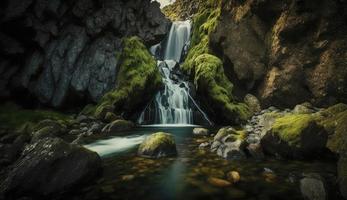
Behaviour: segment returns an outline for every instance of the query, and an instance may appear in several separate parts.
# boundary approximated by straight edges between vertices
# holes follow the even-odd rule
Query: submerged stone
[[[175,156],[177,155],[176,145],[175,141],[174,136],[168,133],[160,132],[159,132],[148,136],[140,146],[138,150],[138,155],[142,157],[149,158],[157,158]]]
[[[223,179],[213,177],[209,177],[211,178],[208,178],[208,182],[212,185],[218,187],[228,187],[228,186],[232,185],[231,182],[228,181]]]

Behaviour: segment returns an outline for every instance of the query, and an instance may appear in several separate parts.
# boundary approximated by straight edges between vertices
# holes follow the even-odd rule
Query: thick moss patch
[[[161,85],[161,77],[156,65],[156,62],[140,39],[137,37],[132,37],[124,40],[124,48],[121,57],[120,56],[121,62],[117,78],[116,89],[106,94],[96,108],[96,114],[98,115],[104,107],[112,107],[114,112],[120,115],[124,113],[126,117],[131,115],[150,100],[154,94],[159,88]]]
[[[217,57],[213,55],[210,46],[210,35],[215,29],[218,23],[218,19],[220,15],[221,1],[206,1],[201,3],[199,10],[193,18],[193,28],[191,42],[191,46],[186,59],[181,69],[193,79],[201,101],[209,111],[209,113],[215,117],[217,121],[224,123],[232,123],[236,124],[241,123],[250,117],[251,114],[249,109],[246,104],[240,103],[233,97],[233,85],[224,73],[223,62]]]
[[[273,134],[277,134],[281,139],[281,140],[285,141],[291,145],[298,146],[300,145],[300,135],[302,134],[303,130],[307,128],[308,127],[310,123],[315,122],[315,118],[310,115],[306,114],[299,114],[295,115],[289,115],[276,119],[276,120],[272,127],[272,132]]]
[[[206,105],[215,108],[214,113],[216,115],[222,114],[223,121],[237,123],[243,122],[249,118],[251,114],[246,104],[242,103],[238,103],[234,98],[232,94],[233,89],[233,85],[228,79],[225,75],[222,62],[219,58],[209,54],[202,54],[195,59],[193,64],[195,71],[195,75],[194,82],[197,88],[198,93],[199,93]]]
[[[168,133],[160,132],[151,135],[146,138],[144,142],[140,145],[138,152],[138,155],[144,157],[153,158],[157,158],[169,156],[173,156],[177,154],[176,145],[175,141],[174,136]]]
[[[26,123],[29,127],[41,121],[46,119],[50,119],[63,122],[68,122],[73,119],[68,115],[63,114],[55,111],[47,110],[34,110],[24,109],[14,104],[10,103],[6,103],[6,104],[0,106],[0,124],[1,128],[9,129],[12,130],[16,130],[21,129]]]

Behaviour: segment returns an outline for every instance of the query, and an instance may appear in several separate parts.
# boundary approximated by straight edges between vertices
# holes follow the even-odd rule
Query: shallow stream
[[[206,149],[198,149],[199,144],[212,138],[196,138],[191,135],[193,127],[144,127],[126,133],[121,137],[112,137],[86,145],[90,149],[96,151],[103,157],[104,165],[103,177],[96,184],[76,193],[75,199],[249,199],[286,199],[290,200],[302,198],[299,185],[299,181],[304,173],[319,173],[327,180],[335,180],[336,168],[335,162],[321,161],[295,161],[268,159],[264,161],[257,161],[253,159],[249,159],[242,161],[227,161]],[[146,135],[160,131],[168,132],[175,135],[179,155],[175,158],[165,158],[156,160],[141,158],[136,155],[137,148]],[[212,177],[226,179],[229,171],[238,171],[241,177],[240,182],[224,187],[216,186],[207,180]]]

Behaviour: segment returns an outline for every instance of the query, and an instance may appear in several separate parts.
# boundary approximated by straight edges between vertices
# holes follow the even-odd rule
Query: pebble
[[[239,182],[241,178],[239,173],[236,171],[232,171],[228,173],[227,176],[229,181],[233,183],[235,183]]]
[[[213,177],[209,177],[211,178],[208,178],[208,182],[212,185],[218,187],[226,187],[231,186],[231,182],[228,181],[223,179]]]

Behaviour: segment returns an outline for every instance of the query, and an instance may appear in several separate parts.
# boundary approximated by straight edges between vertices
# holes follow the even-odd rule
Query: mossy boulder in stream
[[[138,150],[138,155],[142,157],[151,158],[159,158],[163,157],[176,156],[177,154],[176,145],[175,141],[174,136],[168,133],[160,132],[159,132],[148,136],[140,146]]]
[[[130,117],[148,103],[161,85],[161,76],[156,66],[156,62],[140,39],[136,37],[132,37],[124,40],[124,47],[122,55],[120,56],[121,62],[117,76],[116,88],[105,95],[95,109],[95,115],[100,119],[104,119],[106,114],[109,112],[113,112],[118,115],[122,115],[126,118]]]
[[[305,114],[289,114],[287,115],[276,119],[270,131],[268,131],[261,141],[262,146],[265,152],[276,156],[278,155],[284,157],[297,158],[301,158],[306,157],[325,149],[326,143],[327,143],[328,135],[324,128],[317,123],[315,115]]]

